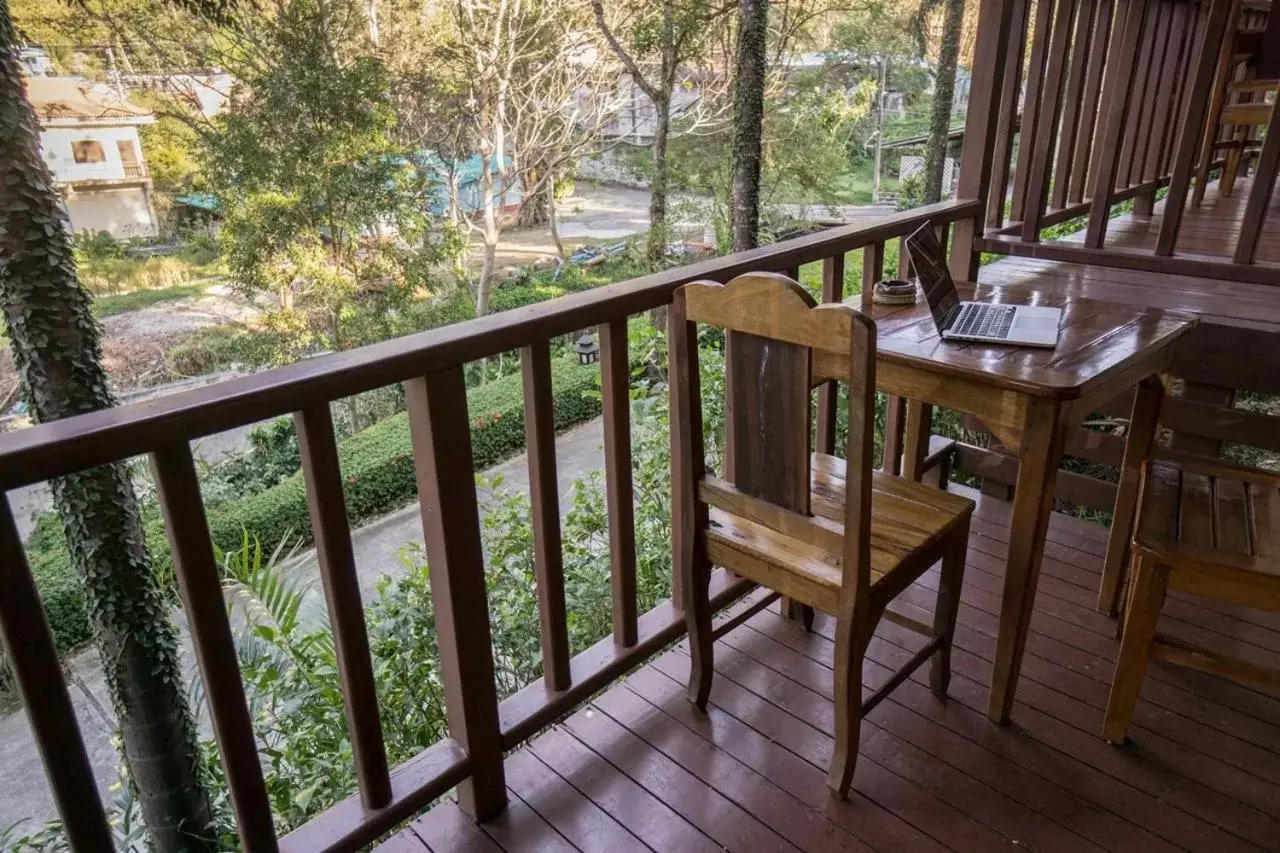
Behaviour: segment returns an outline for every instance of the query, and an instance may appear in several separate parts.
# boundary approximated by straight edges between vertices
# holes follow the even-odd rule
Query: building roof
[[[42,122],[63,120],[105,122],[124,120],[131,123],[151,118],[149,110],[131,103],[107,86],[77,77],[32,76],[27,79],[28,96],[37,115]]]

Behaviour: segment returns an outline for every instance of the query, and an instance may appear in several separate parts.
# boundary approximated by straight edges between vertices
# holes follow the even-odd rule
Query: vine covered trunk
[[[210,801],[203,777],[195,724],[186,700],[170,606],[152,570],[128,465],[119,463],[56,480],[51,484],[55,506],[62,518],[72,559],[82,580],[105,677],[120,724],[125,759],[155,851],[215,851]],[[50,173],[39,153],[38,121],[27,99],[8,0],[0,0],[0,301],[20,378],[22,395],[38,421],[45,422],[109,407],[115,403],[101,361],[100,330],[90,310],[90,297],[78,282],[67,223]]]
[[[964,0],[946,0],[946,16],[942,23],[942,41],[938,48],[938,72],[933,88],[933,109],[929,117],[929,141],[924,153],[924,204],[930,205],[942,200],[943,194],[951,196],[951,187],[942,187],[946,171],[948,139],[951,132],[951,106],[955,99],[956,83],[956,64],[960,57],[960,32],[964,25]]]
[[[768,0],[740,0],[740,22],[735,74],[732,194],[732,249],[736,252],[758,247],[760,190],[763,150],[763,105],[765,84]]]
[[[945,164],[949,145],[949,136],[960,42],[963,24],[964,0],[946,0],[942,37],[939,47],[939,55],[925,161],[924,204],[940,202],[944,193]],[[950,196],[950,187],[945,187],[946,195]]]

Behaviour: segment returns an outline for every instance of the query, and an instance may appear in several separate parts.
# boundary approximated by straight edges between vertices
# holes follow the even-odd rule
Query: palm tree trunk
[[[741,0],[739,38],[736,60],[735,84],[735,128],[733,149],[732,202],[732,248],[735,252],[757,248],[758,242],[763,136],[763,106],[765,85],[768,0]]]
[[[196,728],[185,698],[170,607],[152,571],[128,466],[118,463],[53,481],[54,504],[64,522],[71,557],[84,584],[100,656],[121,729],[125,760],[140,796],[143,817],[157,851],[213,851],[210,799],[202,777]],[[0,2],[0,299],[24,396],[38,421],[46,422],[115,405],[101,361],[100,330],[90,310],[90,295],[78,283],[66,221],[50,173],[39,153],[37,120],[27,100],[8,0]]]
[[[928,204],[940,201],[943,195],[944,170],[949,144],[949,136],[961,32],[963,24],[964,0],[946,0],[946,10],[939,56],[931,115],[930,130],[926,153],[924,202]],[[950,195],[950,187],[946,187],[946,194]]]

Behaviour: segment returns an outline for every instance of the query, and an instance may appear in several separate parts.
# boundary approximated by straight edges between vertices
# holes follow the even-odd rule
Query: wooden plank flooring
[[[1103,299],[1115,302],[1193,312],[1210,322],[1270,330],[1280,329],[1280,300],[1276,300],[1274,286],[1077,264],[1010,256],[980,268],[979,281],[997,284],[1050,287],[1074,296]],[[1176,251],[1231,258],[1252,179],[1243,179],[1229,200],[1218,196],[1216,182],[1209,187],[1202,207],[1187,207]],[[1149,218],[1126,213],[1109,221],[1107,247],[1152,250],[1162,222],[1165,201],[1160,201]],[[1280,262],[1280,192],[1274,196],[1259,244],[1258,261]],[[1057,242],[1079,244],[1084,238],[1083,229]]]
[[[507,759],[511,806],[499,820],[479,827],[470,823],[451,800],[434,807],[381,848],[387,851],[740,851],[744,853],[856,851],[1235,851],[1280,850],[1280,698],[1188,671],[1153,663],[1133,722],[1131,745],[1116,749],[1098,737],[1116,649],[1113,623],[1093,610],[1106,530],[1073,518],[1054,515],[1013,725],[999,730],[984,719],[1009,523],[1009,504],[954,487],[977,500],[949,701],[941,704],[929,692],[924,671],[905,683],[864,721],[854,794],[846,804],[829,797],[824,781],[834,733],[831,697],[832,623],[822,617],[809,635],[769,609],[728,634],[717,644],[712,706],[704,717],[683,698],[689,660],[683,646],[670,650]],[[1274,664],[1280,661],[1280,617],[1176,596],[1166,608],[1163,631]],[[919,638],[885,622],[870,649],[863,684],[872,689],[909,658]],[[933,605],[937,575],[931,572],[894,607],[918,618]]]

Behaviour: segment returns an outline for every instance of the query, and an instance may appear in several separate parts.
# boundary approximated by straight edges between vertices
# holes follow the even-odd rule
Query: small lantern
[[[574,350],[578,356],[581,365],[586,365],[596,363],[599,358],[599,347],[593,337],[585,333],[574,343]]]

